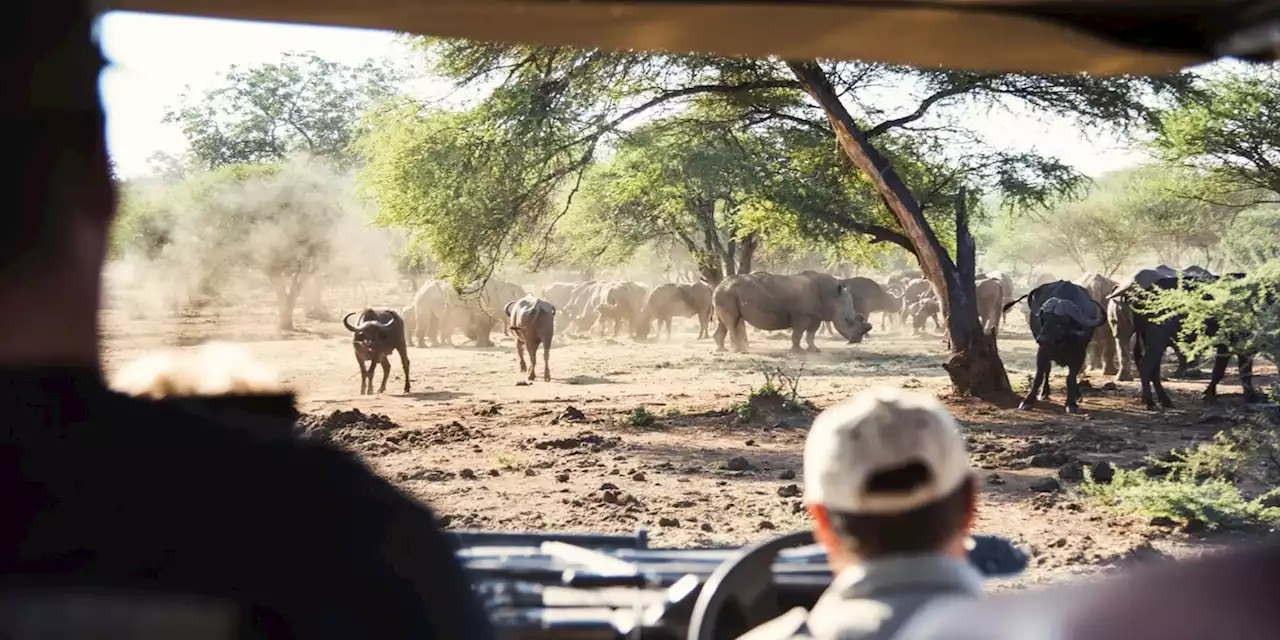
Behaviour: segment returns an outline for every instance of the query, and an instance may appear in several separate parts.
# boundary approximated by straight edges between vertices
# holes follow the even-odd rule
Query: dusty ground
[[[411,348],[413,392],[405,396],[398,362],[394,364],[386,395],[362,396],[349,338],[339,321],[299,320],[299,333],[278,335],[269,296],[234,308],[141,318],[117,305],[104,315],[108,371],[152,349],[228,339],[246,344],[300,393],[301,409],[322,418],[336,411],[386,415],[390,422],[347,414],[357,424],[333,431],[334,440],[359,452],[376,471],[433,505],[449,527],[629,532],[648,526],[654,546],[735,545],[806,527],[799,499],[802,448],[808,419],[765,409],[745,422],[735,409],[772,369],[800,376],[798,394],[820,408],[870,385],[900,385],[946,395],[941,339],[875,331],[859,346],[820,338],[821,353],[801,360],[786,356],[787,340],[754,334],[750,355],[715,354],[712,340],[695,341],[696,325],[686,321],[672,340],[637,344],[628,339],[559,337],[551,353],[552,382],[522,386],[512,340],[495,332],[495,348]],[[1035,555],[1029,572],[1005,586],[1066,579],[1146,558],[1195,555],[1239,540],[1222,534],[1199,537],[1146,523],[1125,521],[1083,506],[1072,494],[1072,482],[1036,489],[1033,484],[1058,477],[1060,465],[1075,460],[1128,462],[1208,437],[1223,424],[1222,409],[1206,409],[1197,401],[1204,381],[1167,382],[1178,408],[1151,415],[1140,408],[1136,383],[1122,383],[1118,390],[1092,392],[1083,399],[1084,417],[1062,414],[1063,379],[1053,378],[1054,400],[1030,412],[963,399],[946,399],[964,425],[985,479],[978,530],[1009,536],[1030,546]],[[1034,347],[1020,314],[1012,312],[1000,346],[1016,387],[1032,372]],[[1230,375],[1221,387],[1226,408],[1240,404],[1238,381]],[[1275,371],[1259,364],[1260,383],[1270,383]],[[387,307],[403,305],[388,294]]]

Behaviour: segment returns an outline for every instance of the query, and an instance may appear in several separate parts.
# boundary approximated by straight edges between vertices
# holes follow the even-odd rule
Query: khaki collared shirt
[[[892,557],[862,563],[840,573],[819,599],[811,611],[798,607],[742,636],[738,640],[883,640],[889,638],[924,605],[942,599],[982,597],[982,576],[967,561],[937,554]]]

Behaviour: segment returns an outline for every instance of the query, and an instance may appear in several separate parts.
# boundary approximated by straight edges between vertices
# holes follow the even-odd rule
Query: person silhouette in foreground
[[[0,398],[0,637],[16,638],[92,636],[98,638],[489,638],[495,635],[432,511],[399,492],[349,453],[294,437],[290,420],[261,413],[254,428],[222,420],[228,411],[205,411],[189,403],[128,397],[106,388],[101,370],[98,320],[101,276],[117,196],[109,173],[98,81],[104,62],[91,36],[92,16],[84,0],[16,0],[5,4],[1,43],[0,129],[11,164],[0,176],[10,202],[0,223]]]
[[[941,602],[911,619],[894,640],[1021,640],[1031,638],[1051,638],[1059,640],[1128,640],[1149,638],[1163,640],[1200,640],[1204,639],[1265,640],[1280,636],[1280,546],[1273,536],[1271,542],[1178,563],[1171,562],[1092,582],[1029,590],[973,602]]]
[[[934,397],[885,387],[865,391],[820,413],[810,428],[804,452],[805,502],[813,519],[815,540],[826,549],[834,580],[810,612],[798,607],[742,636],[740,640],[771,640],[777,638],[887,639],[923,607],[944,598],[973,599],[982,595],[982,576],[970,562],[967,545],[976,514],[977,484],[958,424]]]

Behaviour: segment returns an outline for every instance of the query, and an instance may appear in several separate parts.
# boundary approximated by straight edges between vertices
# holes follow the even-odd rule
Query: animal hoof
[[[1076,406],[1066,406],[1065,409],[1065,413],[1070,414],[1077,414],[1081,413],[1080,409]]]
[[[1032,404],[1028,402],[1024,401],[1019,404],[1018,408],[1021,410],[1027,410],[1032,408]]]

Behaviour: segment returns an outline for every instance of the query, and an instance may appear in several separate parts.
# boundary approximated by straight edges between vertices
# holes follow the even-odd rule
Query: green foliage
[[[487,108],[461,112],[433,111],[421,116],[417,108],[405,107],[371,115],[368,133],[357,146],[368,162],[358,176],[359,188],[377,204],[376,224],[410,231],[446,271],[442,276],[459,286],[490,273],[521,242],[537,242],[544,225],[564,210],[553,200],[561,179],[586,167],[591,157],[565,152],[555,125],[541,132],[497,127]]]
[[[1267,506],[1268,498],[1274,491],[1250,500],[1243,495],[1235,482],[1263,456],[1275,456],[1276,438],[1274,431],[1242,431],[1216,433],[1213,441],[1173,452],[1170,460],[1147,459],[1149,465],[1163,473],[1154,478],[1142,469],[1128,470],[1116,468],[1110,483],[1100,483],[1093,479],[1090,469],[1085,468],[1085,480],[1080,489],[1083,494],[1120,513],[1148,518],[1164,518],[1182,524],[1199,523],[1210,529],[1259,526],[1270,527],[1280,524],[1280,508]]]
[[[116,260],[128,255],[136,255],[148,260],[155,260],[173,240],[172,236],[176,213],[166,200],[172,189],[163,184],[154,182],[130,182],[121,185],[118,207],[111,231],[109,250],[109,259]]]
[[[1178,339],[1186,354],[1211,354],[1220,343],[1236,351],[1261,353],[1274,362],[1280,362],[1280,261],[1273,261],[1262,265],[1242,278],[1223,277],[1211,282],[1168,291],[1160,291],[1136,296],[1135,307],[1154,314],[1161,318],[1179,315],[1183,317],[1182,332]],[[1212,337],[1203,329],[1211,320],[1218,328]]]
[[[1202,195],[1215,189],[1213,177],[1206,172],[1158,164],[1151,164],[1107,174],[1097,180],[1084,198],[1066,201],[1027,216],[997,215],[978,234],[987,259],[1032,270],[1045,263],[1061,259],[1071,260],[1081,271],[1096,271],[1112,278],[1140,252],[1149,251],[1163,264],[1184,264],[1195,260],[1210,269],[1223,265],[1231,254],[1222,247],[1232,236],[1241,208],[1214,203]]]
[[[878,194],[839,151],[828,124],[783,61],[606,51],[423,38],[416,41],[440,76],[460,87],[484,87],[484,99],[467,113],[404,112],[375,123],[366,155],[375,167],[364,182],[380,205],[382,223],[418,232],[448,269],[470,277],[512,254],[529,266],[552,260],[598,264],[624,260],[642,246],[683,247],[704,271],[734,272],[756,250],[779,262],[795,262],[798,253],[824,253],[830,262],[886,263],[890,244],[909,245]],[[952,107],[977,104],[998,108],[1019,102],[1035,111],[1070,115],[1088,126],[1121,126],[1151,116],[1144,99],[1183,89],[1183,76],[1152,79],[962,73],[854,62],[829,64],[829,77],[867,132],[921,202],[940,241],[952,244],[955,201],[962,188],[969,194],[971,216],[980,219],[983,188],[1000,189],[1010,207],[1043,206],[1080,189],[1083,177],[1059,161],[1032,154],[1013,154],[990,149],[968,129]],[[901,111],[878,108],[874,97],[885,86],[909,86],[910,98]],[[596,156],[613,150],[618,158],[592,169]],[[438,133],[446,119],[458,125],[453,139]],[[637,128],[634,120],[643,114],[660,120]]]
[[[313,53],[286,53],[281,61],[247,68],[232,66],[223,75],[221,85],[198,96],[184,95],[177,106],[169,108],[163,122],[180,125],[194,160],[207,170],[229,164],[281,162],[299,153],[322,157],[338,167],[347,167],[354,158],[349,148],[361,116],[370,107],[393,94],[403,76],[388,64],[370,61],[354,67],[326,60]]]
[[[636,406],[630,413],[628,417],[628,424],[635,427],[648,427],[654,425],[657,420],[656,416],[646,408],[642,406]]]
[[[1216,180],[1216,196],[1221,200],[1234,199],[1236,204],[1280,203],[1280,64],[1234,67],[1201,81],[1198,91],[1159,115],[1154,147],[1168,162],[1196,167],[1210,173]]]
[[[781,412],[786,414],[809,415],[816,413],[816,407],[808,400],[799,395],[798,388],[803,372],[803,364],[793,376],[779,368],[765,369],[761,371],[766,380],[762,385],[749,391],[746,399],[733,405],[730,409],[741,423],[749,422],[765,411]]]
[[[268,165],[226,164],[213,171],[196,173],[177,183],[153,180],[130,185],[126,190],[112,236],[115,258],[133,258],[154,264],[165,273],[180,273],[191,281],[194,294],[210,294],[235,285],[243,267],[260,273],[275,287],[281,307],[281,328],[291,328],[291,311],[304,282],[331,258],[336,226],[344,214],[346,203],[342,179],[319,163],[294,162]]]
[[[1240,269],[1255,269],[1266,263],[1280,261],[1280,206],[1262,206],[1240,213],[1229,230],[1223,233],[1221,252],[1225,261]]]

